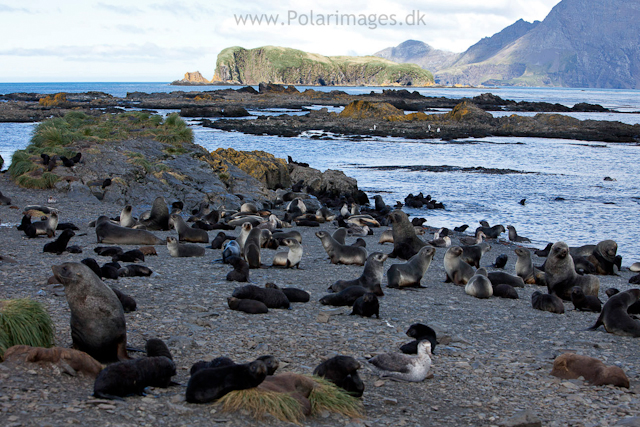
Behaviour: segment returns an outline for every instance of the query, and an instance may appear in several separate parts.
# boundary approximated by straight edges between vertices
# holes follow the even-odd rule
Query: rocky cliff
[[[175,85],[207,85],[212,83],[201,75],[203,74],[198,71],[194,72],[186,72],[183,79],[174,81],[170,84]]]
[[[397,85],[412,86],[429,86],[433,84],[433,77],[431,73],[414,64],[398,64],[375,56],[357,57],[339,56],[329,57],[288,48],[268,46],[248,50],[241,47],[232,47],[225,49],[218,55],[215,74],[212,81],[217,82],[254,85],[264,82],[284,84],[313,85],[337,85],[352,86],[356,85],[379,86]]]

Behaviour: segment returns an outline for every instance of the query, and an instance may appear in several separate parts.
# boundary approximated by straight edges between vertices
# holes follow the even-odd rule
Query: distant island
[[[379,57],[402,63],[415,63],[431,71],[435,76],[436,83],[444,85],[527,86],[547,86],[634,89],[640,89],[640,45],[637,38],[640,33],[640,8],[637,0],[563,0],[554,7],[543,21],[527,22],[521,19],[490,37],[484,38],[461,54],[436,49],[421,41],[411,40],[375,53]]]
[[[346,56],[325,56],[285,47],[267,46],[251,49],[236,46],[222,50],[217,58],[215,74],[211,80],[207,80],[198,72],[188,72],[183,79],[171,83],[177,85],[236,84],[247,85],[257,85],[263,82],[267,83],[318,86],[410,86],[423,87],[435,85],[432,73],[414,64],[401,64],[385,59],[373,56],[356,57]]]

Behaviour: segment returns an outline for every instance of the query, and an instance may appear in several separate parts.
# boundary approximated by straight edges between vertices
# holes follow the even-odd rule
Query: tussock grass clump
[[[285,393],[263,390],[259,388],[254,388],[250,389],[233,391],[225,395],[219,399],[223,411],[232,412],[244,409],[250,412],[253,417],[259,420],[263,419],[266,413],[268,413],[281,421],[289,422],[300,424],[305,417],[302,406],[296,399]]]
[[[50,347],[54,345],[54,330],[52,321],[47,312],[40,303],[29,299],[17,299],[15,300],[4,300],[0,301],[0,360],[2,359],[5,351],[10,347],[16,345],[27,345],[35,347]]]
[[[345,416],[353,418],[364,416],[364,409],[361,400],[351,395],[347,392],[326,379],[315,376],[310,377],[315,381],[317,385],[311,392],[309,397],[312,407],[312,414],[316,414],[324,410],[341,414]]]

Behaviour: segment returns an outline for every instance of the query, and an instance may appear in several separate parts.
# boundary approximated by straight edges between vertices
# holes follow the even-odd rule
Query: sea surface
[[[359,186],[371,196],[379,193],[388,205],[403,200],[407,194],[422,192],[445,204],[446,210],[408,209],[409,213],[427,218],[427,225],[452,227],[467,223],[473,231],[483,219],[492,224],[514,225],[520,235],[531,238],[534,246],[543,246],[548,242],[563,240],[572,246],[595,243],[605,239],[617,240],[624,266],[640,260],[640,145],[536,138],[493,137],[452,141],[428,140],[407,140],[396,138],[360,138],[311,132],[293,138],[247,135],[236,132],[225,132],[199,126],[197,120],[189,120],[197,143],[210,150],[230,147],[241,150],[264,150],[284,159],[288,156],[322,170],[338,169],[357,179]],[[499,88],[461,89],[425,88],[416,90],[426,96],[470,97],[489,92],[507,99],[551,102],[571,106],[579,102],[599,104],[616,111],[612,113],[569,113],[580,120],[617,120],[632,124],[640,123],[640,91],[624,90],[546,88]],[[101,91],[121,97],[132,91],[159,92],[223,89],[219,86],[190,87],[172,86],[161,83],[0,83],[0,93],[23,92],[43,93]],[[0,123],[0,153],[8,164],[12,152],[27,145],[34,124]],[[384,88],[326,88],[316,90],[343,90],[351,94],[378,92]],[[256,110],[254,115],[292,113],[284,110]],[[518,202],[526,198],[524,206]]]

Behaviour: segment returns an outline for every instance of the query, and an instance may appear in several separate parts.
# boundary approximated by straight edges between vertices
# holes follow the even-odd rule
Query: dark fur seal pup
[[[113,224],[107,216],[100,216],[97,220],[95,230],[98,243],[130,245],[158,245],[165,242],[148,231],[139,229],[132,229]]]
[[[253,285],[246,285],[237,288],[233,291],[232,296],[241,299],[251,299],[263,302],[267,307],[276,309],[281,308],[288,309],[290,306],[290,302],[284,293],[280,289],[267,288],[263,288]]]
[[[57,239],[44,245],[43,252],[54,253],[60,255],[65,251],[70,240],[75,235],[74,231],[68,229],[63,231]]]
[[[552,247],[546,262],[545,263],[545,280],[550,294],[554,294],[565,300],[570,300],[571,289],[575,286],[580,286],[586,295],[598,296],[600,281],[596,276],[588,275],[579,276],[575,271],[575,266],[572,258],[569,252],[569,248],[565,242],[556,242]]]
[[[470,278],[468,282],[465,286],[465,293],[474,297],[482,299],[490,298],[493,294],[493,290],[492,283],[487,276],[487,272],[485,268],[479,268],[474,275]]]
[[[228,263],[233,267],[233,270],[228,273],[226,277],[227,281],[248,282],[249,278],[250,269],[248,263],[242,258],[238,256],[235,256],[228,259]]]
[[[112,257],[116,255],[122,254],[123,252],[122,248],[114,246],[105,247],[99,246],[95,248],[94,247],[94,252],[99,255],[102,256]]]
[[[191,377],[188,383],[186,393],[186,400],[190,403],[207,403],[218,399],[233,390],[241,390],[256,387],[263,382],[267,375],[267,367],[264,362],[257,360],[247,364],[236,365],[202,369],[194,373]]]
[[[134,263],[140,261],[145,262],[145,257],[143,252],[138,249],[134,249],[129,251],[120,253],[121,254],[116,254],[112,256],[112,262],[127,262]]]
[[[426,325],[418,323],[415,323],[410,326],[405,335],[415,339],[411,342],[403,345],[399,349],[406,354],[417,354],[419,342],[426,340],[431,343],[432,353],[435,351],[436,346],[438,343],[436,333],[432,328]]]
[[[122,397],[130,395],[144,395],[144,389],[149,386],[167,388],[171,382],[171,377],[176,374],[176,368],[174,362],[170,359],[164,356],[157,357],[147,357],[115,363],[108,366],[99,373],[94,384],[94,396],[98,398],[113,399],[121,400]]]
[[[227,297],[228,305],[230,309],[244,312],[250,314],[263,314],[268,312],[268,308],[263,302],[255,300],[249,299],[243,299],[232,297]]]
[[[334,293],[323,296],[319,301],[322,305],[343,306],[352,306],[358,298],[370,291],[360,286],[352,286],[337,293]]]
[[[444,266],[446,277],[445,282],[452,282],[457,285],[466,285],[469,279],[474,275],[474,271],[472,267],[464,261],[462,260],[461,256],[463,253],[463,249],[458,246],[451,246],[446,252],[444,258]]]
[[[493,286],[493,295],[497,297],[503,298],[514,299],[519,299],[518,294],[514,287],[508,284],[501,284]]]
[[[190,375],[192,375],[199,370],[209,368],[216,368],[237,365],[231,358],[223,356],[213,358],[210,362],[200,361],[195,363],[190,370]],[[261,361],[267,366],[267,376],[274,375],[280,365],[278,359],[270,355],[264,355],[254,359],[257,361]]]
[[[78,227],[74,224],[70,222],[65,223],[61,223],[59,222],[56,228],[57,231],[63,231],[68,229],[71,230],[75,231],[79,231],[79,227]]]
[[[552,313],[563,314],[564,312],[564,305],[561,299],[555,295],[549,294],[544,294],[539,291],[535,291],[532,295],[532,308],[543,311],[548,311]]]
[[[394,210],[389,215],[389,219],[392,225],[392,230],[394,244],[394,248],[389,257],[394,258],[398,257],[402,259],[408,260],[416,254],[423,247],[427,245],[425,242],[418,238],[415,232],[414,227],[408,219],[407,215],[402,210]]]
[[[282,288],[278,287],[275,283],[270,282],[265,284],[266,289],[267,288],[280,289],[287,297],[290,302],[297,302],[304,303],[309,302],[310,298],[310,294],[302,289],[292,288]]]
[[[166,238],[168,253],[173,257],[199,257],[205,255],[205,248],[194,244],[183,244],[179,243],[175,237],[170,236]]]
[[[513,242],[524,243],[529,243],[532,241],[531,240],[525,237],[521,236],[518,235],[516,230],[514,226],[510,225],[507,226],[509,240]]]
[[[463,224],[462,226],[454,227],[454,231],[459,232],[463,232],[470,226],[467,224]]]
[[[486,242],[483,242],[478,244],[470,246],[462,246],[463,252],[460,258],[468,264],[477,268],[479,268],[481,259],[483,255],[491,249],[491,245]]]
[[[479,231],[482,231],[485,235],[487,239],[497,239],[501,233],[505,232],[505,229],[503,225],[495,225],[492,227],[478,227],[476,230],[476,236]]]
[[[111,262],[109,263],[105,263],[101,268],[102,277],[105,278],[116,280],[120,277],[119,274],[119,270],[122,268],[120,264],[116,262]]]
[[[500,284],[507,284],[515,288],[516,287],[524,288],[524,282],[522,278],[503,272],[488,272],[488,277],[494,287]]]
[[[155,231],[162,230],[169,230],[169,219],[170,213],[166,202],[164,198],[160,196],[155,199],[152,205],[151,211],[149,213],[147,218],[143,220],[141,219],[140,223],[145,226],[149,230]],[[147,217],[144,214],[140,217]]]
[[[374,314],[379,320],[379,302],[377,296],[373,292],[369,292],[358,298],[354,303],[352,310],[351,315],[359,315],[365,317],[372,317]]]
[[[136,310],[137,306],[135,299],[128,295],[123,293],[115,288],[111,288],[121,303],[125,314]]]
[[[333,264],[337,264],[339,263],[347,265],[364,265],[367,258],[367,252],[366,248],[341,245],[325,231],[320,231],[315,233],[318,238],[320,238],[322,245]]]
[[[508,257],[506,254],[502,254],[497,257],[495,263],[494,261],[493,267],[502,269],[503,268],[504,268],[508,261]]]
[[[180,215],[176,214],[171,214],[169,217],[168,224],[170,228],[172,227],[178,232],[179,240],[180,241],[195,243],[209,243],[209,238],[208,233],[204,230],[189,227]]]
[[[597,312],[601,312],[601,301],[597,297],[593,296],[589,296],[585,295],[581,287],[576,286],[572,288],[571,295],[571,300],[576,310],[585,311]]]
[[[152,275],[153,271],[149,268],[145,266],[139,265],[134,265],[132,264],[118,269],[117,274],[118,272],[118,277],[147,277]]]
[[[383,276],[383,264],[388,255],[378,252],[370,254],[365,263],[363,273],[359,278],[352,280],[338,280],[328,289],[334,292],[339,292],[351,286],[361,286],[369,290],[379,296],[383,296],[384,294],[381,288],[381,283]]]
[[[298,268],[303,254],[303,249],[299,242],[295,239],[286,238],[282,240],[282,244],[283,244],[289,248],[289,252],[280,252],[275,255],[272,264],[274,266],[278,266],[288,268]]]
[[[593,330],[597,329],[599,326],[604,325],[606,331],[614,334],[623,336],[640,337],[640,323],[630,317],[627,310],[631,306],[640,300],[640,289],[631,289],[614,295],[604,304],[602,311],[597,321],[590,329]]]
[[[337,355],[323,362],[314,369],[313,374],[314,375],[327,379],[351,394],[356,397],[361,397],[364,391],[364,384],[360,378],[357,371],[361,366],[357,360],[350,356]]]
[[[65,288],[65,293],[71,312],[70,326],[72,339],[74,348],[87,353],[100,362],[110,362],[116,360],[125,360],[129,358],[126,352],[126,323],[122,305],[113,291],[105,284],[99,278],[88,266],[80,263],[66,263],[52,266],[54,276]]]
[[[226,235],[224,232],[219,232],[216,236],[212,241],[210,247],[213,249],[222,249],[224,242],[228,240],[235,240],[235,237]]]
[[[386,285],[390,288],[421,287],[420,281],[429,267],[436,252],[435,248],[431,248],[425,246],[415,255],[404,264],[392,264],[387,273],[388,284]]]
[[[102,275],[101,269],[99,265],[95,259],[91,258],[86,258],[82,260],[81,261],[81,262],[91,268],[91,270],[100,278],[104,277]]]

